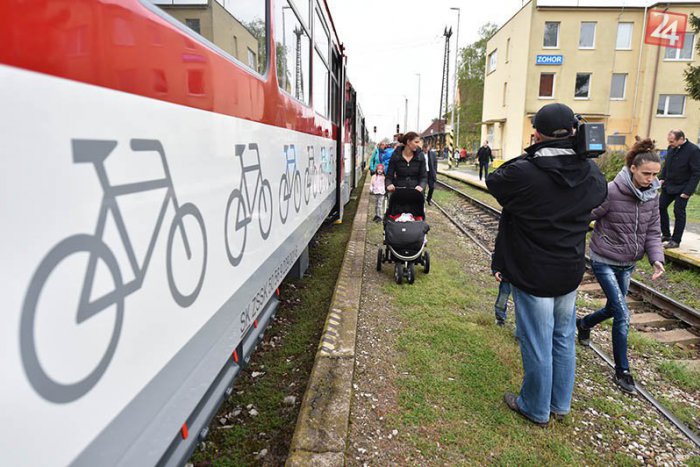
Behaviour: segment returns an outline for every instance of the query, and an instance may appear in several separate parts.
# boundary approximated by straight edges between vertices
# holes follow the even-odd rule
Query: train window
[[[297,12],[299,17],[304,25],[308,27],[310,23],[309,21],[310,15],[309,4],[309,0],[293,0],[291,3],[293,4]]]
[[[280,88],[299,100],[307,104],[310,104],[310,57],[311,43],[307,28],[299,20],[294,10],[288,2],[279,2],[280,7],[276,9],[276,35],[277,75]]]
[[[317,7],[314,19],[315,17],[314,30],[314,41],[317,48],[326,62],[328,61],[328,55],[330,39],[329,38],[329,34],[325,24],[322,18],[323,16]]]
[[[239,61],[243,65],[260,74],[264,74],[267,68],[267,43],[266,0],[149,0],[155,5]]]
[[[316,112],[323,116],[328,117],[329,113],[328,111],[329,91],[328,87],[329,81],[329,71],[327,66],[317,51],[314,53],[313,74],[313,107]]]

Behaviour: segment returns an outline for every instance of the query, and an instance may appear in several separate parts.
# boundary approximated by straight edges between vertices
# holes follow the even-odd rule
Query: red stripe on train
[[[338,131],[330,121],[319,116],[310,108],[299,103],[279,89],[276,77],[276,65],[272,59],[266,77],[255,76],[197,41],[149,9],[138,0],[121,0],[118,4],[88,0],[60,0],[29,2],[22,0],[2,0],[0,11],[0,63],[46,74],[195,108],[330,138]]]

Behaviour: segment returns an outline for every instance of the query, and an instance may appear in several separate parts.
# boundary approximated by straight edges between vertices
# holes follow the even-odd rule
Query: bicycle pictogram
[[[319,171],[315,163],[314,146],[307,146],[308,162],[306,170],[305,168],[304,185],[304,193],[305,205],[309,203],[311,196],[315,199],[320,191],[319,180],[320,182]]]
[[[280,183],[279,195],[280,203],[280,218],[282,223],[286,223],[289,211],[290,200],[293,196],[295,211],[299,212],[301,205],[301,176],[297,166],[295,145],[284,145],[284,151],[286,160],[285,171],[282,175]]]
[[[257,214],[260,232],[263,239],[267,239],[270,234],[273,210],[271,188],[269,181],[263,178],[258,147],[257,143],[248,143],[248,149],[254,151],[256,155],[256,163],[251,165],[245,165],[243,157],[246,147],[243,143],[235,146],[235,156],[239,158],[242,172],[240,186],[232,191],[227,202],[224,229],[226,250],[230,263],[234,266],[238,265],[242,259],[246,245],[248,224],[253,220],[253,213],[257,206]],[[257,172],[254,190],[251,196],[246,175],[252,172]],[[229,231],[230,218],[235,209],[236,216],[233,232]]]
[[[164,178],[141,182],[112,185],[108,178],[105,162],[117,146],[117,141],[74,139],[72,143],[73,162],[77,164],[84,163],[93,164],[103,191],[102,201],[94,234],[76,234],[66,238],[53,247],[42,260],[32,278],[23,305],[20,327],[20,345],[24,368],[33,388],[46,399],[60,404],[76,400],[91,390],[106,371],[115,353],[123,324],[125,298],[142,287],[168,207],[172,204],[175,214],[170,224],[166,248],[166,262],[168,285],[175,302],[182,307],[188,307],[195,301],[203,285],[207,260],[207,246],[205,225],[200,210],[192,203],[178,204],[164,149],[160,141],[151,139],[130,139],[130,149],[135,152],[156,152],[160,157],[165,174]],[[81,259],[87,253],[88,258],[79,296],[76,320],[77,326],[115,306],[115,313],[113,327],[107,348],[94,369],[77,382],[66,383],[55,380],[43,366],[39,358],[35,336],[37,309],[42,292],[49,280],[58,281],[65,278],[60,274],[51,274],[69,257]],[[166,193],[142,263],[138,260],[116,197],[165,188]],[[134,276],[130,282],[124,284],[121,270],[114,253],[103,239],[107,222],[110,215],[116,227]],[[201,268],[194,283],[182,288],[181,280],[175,281],[173,258],[175,245],[183,247],[187,260],[201,260]],[[113,287],[96,300],[92,298],[96,274],[101,262],[112,277]],[[195,221],[199,232],[186,233],[186,218]],[[193,234],[201,239],[201,249],[193,249]],[[182,242],[176,243],[176,235]],[[194,252],[201,253],[195,258]]]

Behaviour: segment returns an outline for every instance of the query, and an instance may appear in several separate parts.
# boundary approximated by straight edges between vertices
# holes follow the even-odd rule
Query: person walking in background
[[[425,150],[428,174],[428,191],[427,195],[426,200],[429,205],[432,205],[432,198],[434,191],[435,184],[437,180],[437,168],[438,170],[437,154],[428,143]]]
[[[615,364],[615,381],[626,393],[635,393],[636,389],[627,358],[627,339],[630,315],[626,299],[630,279],[636,264],[646,253],[654,269],[652,281],[664,274],[664,256],[661,241],[661,229],[659,219],[659,198],[657,194],[660,184],[656,177],[662,167],[653,142],[649,138],[635,143],[626,156],[626,164],[608,186],[608,197],[602,205],[593,210],[592,215],[596,222],[590,244],[592,269],[607,298],[605,307],[576,321],[579,342],[584,345],[590,345],[590,329],[606,319],[613,318],[612,339]]]
[[[509,280],[516,309],[516,332],[520,345],[524,374],[519,396],[508,391],[503,399],[509,408],[537,425],[547,426],[552,412],[559,419],[570,412],[576,364],[576,291],[585,271],[585,240],[592,209],[600,205],[607,197],[606,179],[594,162],[577,153],[572,138],[576,122],[573,110],[559,103],[543,106],[534,117],[536,143],[525,150],[525,154],[505,163],[486,178],[486,186],[503,208],[496,243],[492,270],[499,272]]]
[[[382,163],[382,158],[384,153],[386,149],[386,143],[380,142],[375,148],[370,158],[370,172],[373,176],[375,173],[377,165]]]
[[[384,213],[383,205],[386,191],[385,184],[384,166],[381,164],[376,165],[376,171],[374,175],[372,175],[370,182],[370,192],[375,198],[375,215],[373,220],[376,222],[380,222],[382,220]]]
[[[669,132],[667,137],[669,145],[663,168],[659,176],[662,186],[659,202],[662,241],[667,243],[663,246],[670,249],[679,247],[686,224],[686,209],[689,199],[694,193],[700,180],[700,148],[686,139],[682,130],[674,129]],[[672,236],[670,230],[670,222],[667,209],[673,202],[675,222]]]
[[[483,178],[485,179],[488,175],[488,170],[489,162],[493,161],[492,152],[489,146],[488,140],[485,140],[483,144],[479,149],[477,153],[477,156],[479,164],[479,179],[482,180],[482,169],[483,171]]]

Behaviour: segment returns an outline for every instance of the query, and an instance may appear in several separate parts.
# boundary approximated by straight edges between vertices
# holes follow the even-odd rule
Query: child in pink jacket
[[[375,198],[375,216],[373,220],[376,222],[381,222],[383,215],[383,204],[386,192],[385,185],[385,181],[384,168],[383,164],[378,164],[375,169],[376,171],[374,175],[372,175],[370,182],[370,192]]]

